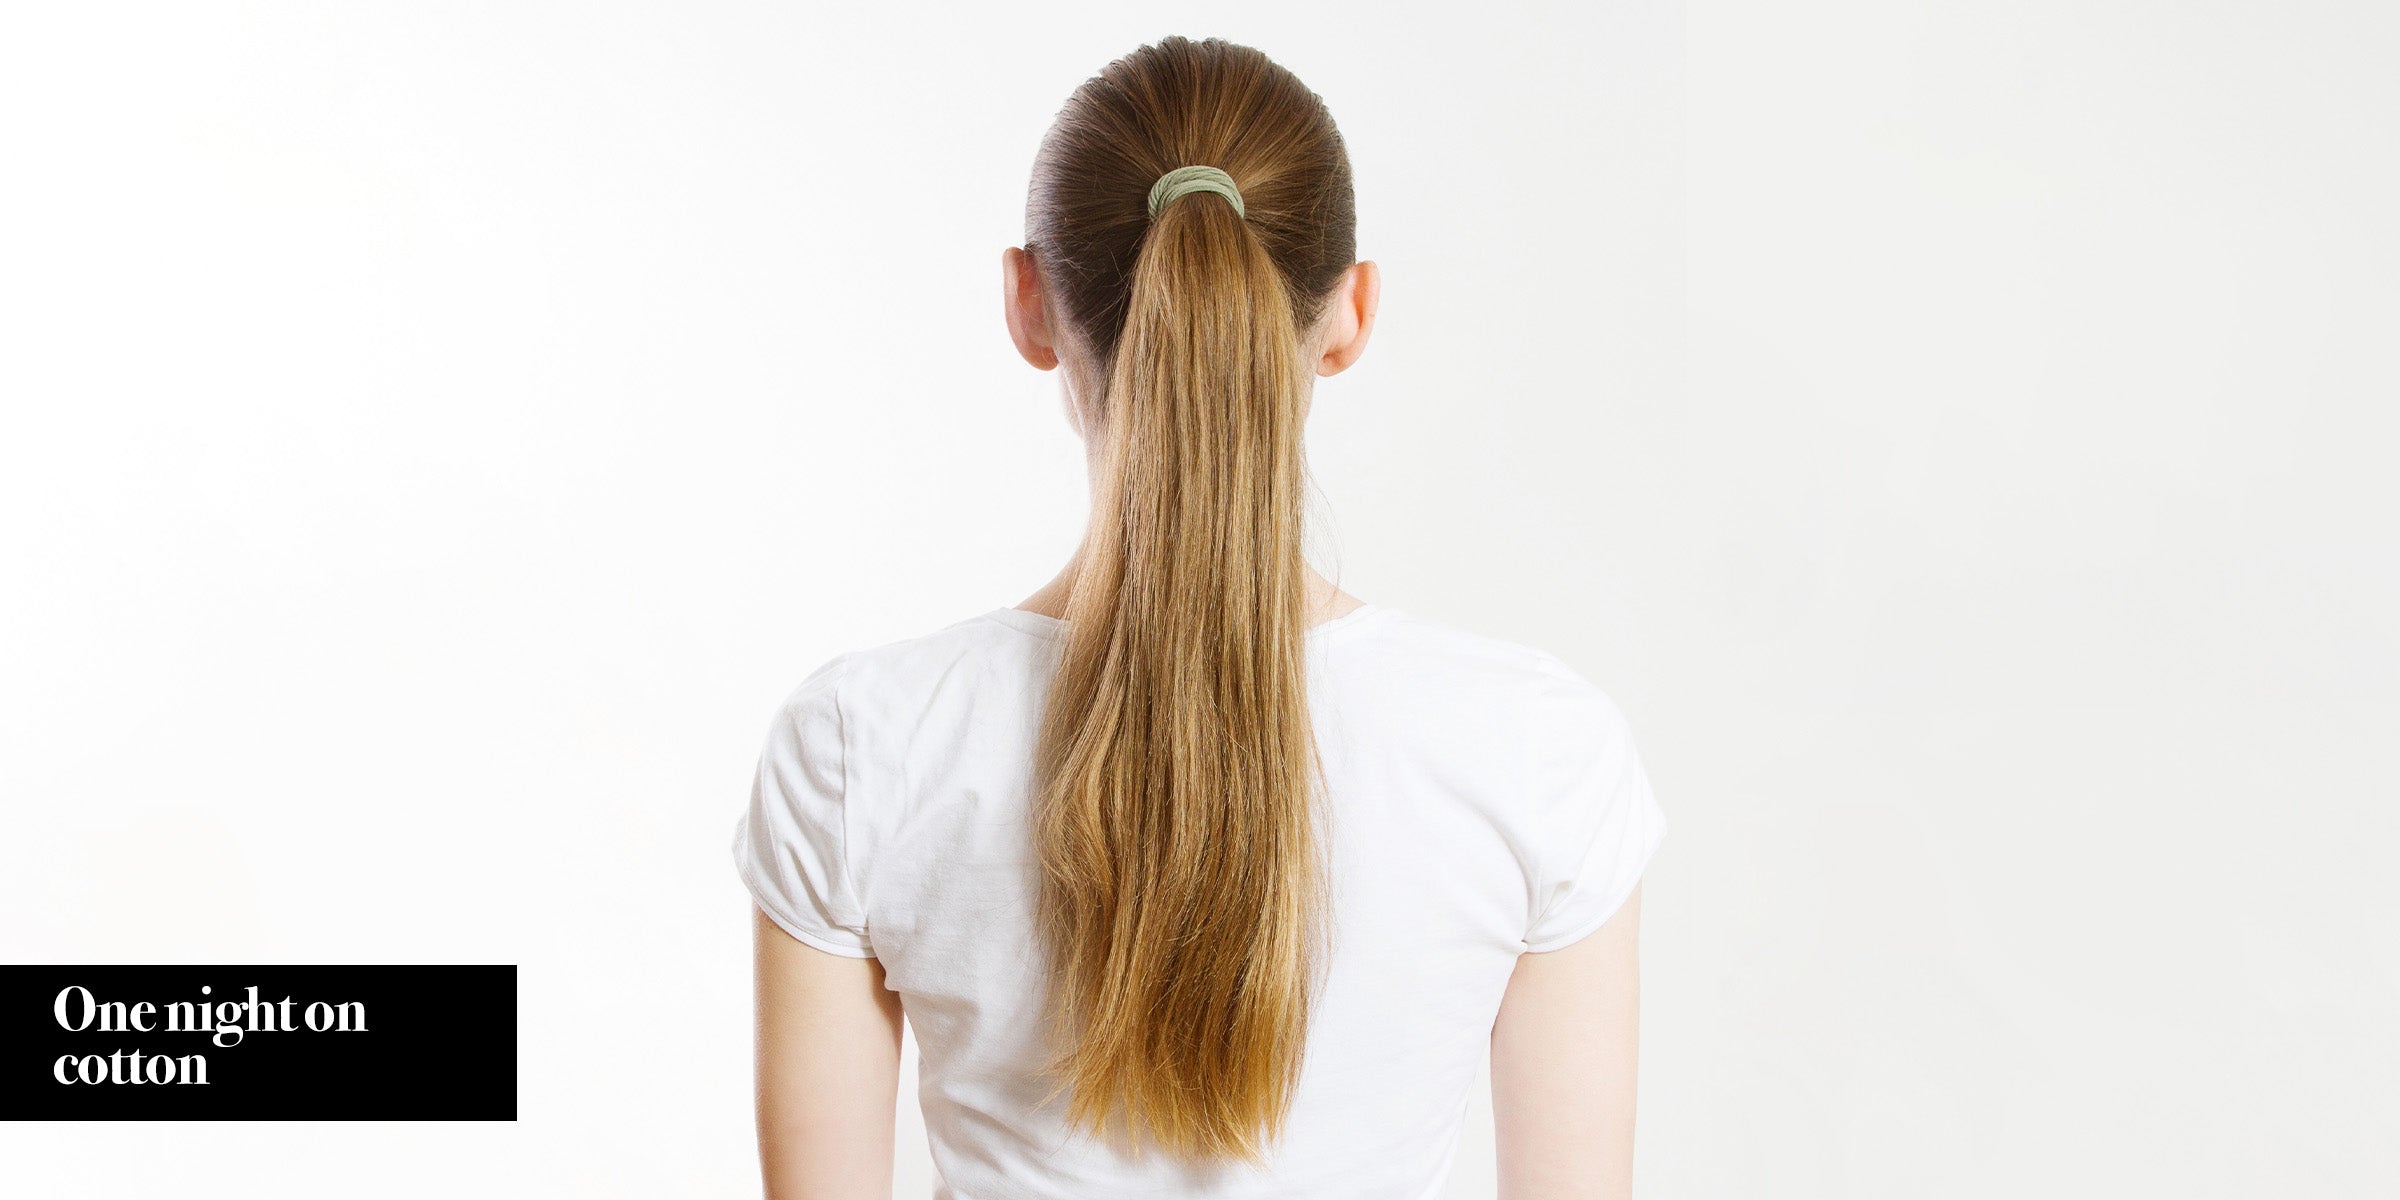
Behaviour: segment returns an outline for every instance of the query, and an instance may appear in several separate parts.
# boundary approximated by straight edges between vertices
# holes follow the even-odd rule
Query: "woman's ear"
[[[1373,328],[1379,303],[1380,275],[1377,263],[1360,260],[1345,270],[1329,299],[1323,327],[1323,348],[1315,369],[1318,376],[1332,376],[1348,368],[1363,355]]]
[[[1041,277],[1036,259],[1021,248],[1012,246],[1003,252],[1004,316],[1009,334],[1020,354],[1030,365],[1045,371],[1055,368],[1059,360],[1047,317]]]

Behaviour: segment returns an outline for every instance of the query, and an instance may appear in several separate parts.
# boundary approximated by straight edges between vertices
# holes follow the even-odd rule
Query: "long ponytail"
[[[1220,194],[1194,193],[1145,212],[1118,287],[1087,286],[1083,301],[1113,317],[1088,336],[1107,353],[1095,502],[1037,751],[1034,839],[1062,1050],[1054,1066],[1074,1124],[1188,1159],[1258,1158],[1278,1132],[1299,1079],[1312,999],[1327,945],[1321,793],[1306,691],[1303,426],[1311,382],[1301,337],[1323,304],[1325,195],[1339,194],[1333,256],[1349,261],[1348,167],[1320,102],[1256,50],[1172,39],[1120,61],[1080,91],[1046,145],[1034,208],[1044,266],[1090,266],[1109,222],[1090,222],[1080,242],[1068,236],[1076,201],[1103,206],[1097,180],[1061,169],[1070,148],[1103,165],[1120,155],[1136,207],[1159,169],[1220,165],[1242,188],[1247,218]],[[1276,255],[1312,235],[1321,239],[1289,269]]]

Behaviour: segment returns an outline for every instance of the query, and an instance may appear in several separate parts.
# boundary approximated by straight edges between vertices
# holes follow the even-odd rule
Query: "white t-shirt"
[[[798,940],[834,954],[878,957],[921,1047],[920,1096],[944,1200],[1212,1197],[1407,1200],[1440,1192],[1504,989],[1519,954],[1562,948],[1598,928],[1629,896],[1666,827],[1619,711],[1604,693],[1551,655],[1372,603],[1308,631],[1308,692],[1327,787],[1332,940],[1288,1126],[1265,1164],[1181,1168],[1163,1156],[1131,1157],[1064,1125],[1062,1099],[1044,1106],[1048,990],[1036,932],[1027,804],[1036,731],[1065,622],[1007,607],[913,639],[837,656],[805,678],[773,722],[732,850],[759,908]]]

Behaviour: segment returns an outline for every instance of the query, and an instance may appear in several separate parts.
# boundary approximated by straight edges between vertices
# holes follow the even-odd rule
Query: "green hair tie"
[[[1230,176],[1217,167],[1195,165],[1179,167],[1165,173],[1155,182],[1148,196],[1148,213],[1154,219],[1163,206],[1184,195],[1195,192],[1211,192],[1221,195],[1229,201],[1238,217],[1244,216],[1244,205],[1239,190]]]

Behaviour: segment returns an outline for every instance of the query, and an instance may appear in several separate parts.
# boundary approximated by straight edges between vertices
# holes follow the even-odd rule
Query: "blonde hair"
[[[1296,1087],[1327,938],[1320,781],[1306,695],[1303,424],[1313,373],[1302,343],[1355,250],[1350,168],[1323,101],[1262,53],[1233,43],[1167,38],[1114,62],[1072,94],[1036,156],[1026,242],[1066,319],[1095,354],[1106,388],[1087,433],[1100,457],[1095,503],[1036,756],[1035,852],[1061,1052],[1052,1067],[1074,1125],[1186,1159],[1259,1158],[1282,1127]],[[1149,215],[1145,200],[1162,173],[1192,165],[1218,167],[1239,187],[1242,209],[1219,194],[1185,194]]]

